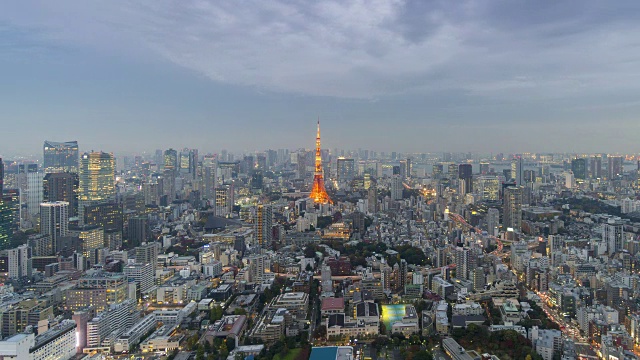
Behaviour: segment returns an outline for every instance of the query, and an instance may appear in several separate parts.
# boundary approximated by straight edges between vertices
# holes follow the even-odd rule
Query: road
[[[434,360],[450,360],[451,358],[442,351],[438,349],[437,349],[432,352]]]

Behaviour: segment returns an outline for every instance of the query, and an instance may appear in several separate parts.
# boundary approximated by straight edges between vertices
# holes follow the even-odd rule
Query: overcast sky
[[[438,151],[511,152],[537,151],[638,152],[640,131],[640,1],[626,1],[408,1],[396,0],[278,1],[188,1],[88,1],[9,1],[0,8],[0,154],[40,153],[44,139],[58,141],[79,140],[81,149],[123,152],[188,147],[206,151],[314,147],[315,120],[320,116],[325,147],[358,148],[419,152]]]

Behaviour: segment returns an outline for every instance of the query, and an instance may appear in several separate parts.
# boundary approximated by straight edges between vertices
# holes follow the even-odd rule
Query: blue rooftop
[[[311,352],[310,359],[308,360],[333,360],[337,359],[338,347],[314,347]]]

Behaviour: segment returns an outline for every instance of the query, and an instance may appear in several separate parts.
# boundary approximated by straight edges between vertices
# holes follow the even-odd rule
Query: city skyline
[[[118,7],[106,2],[88,5],[69,2],[7,5],[0,17],[0,29],[4,38],[0,70],[4,80],[0,93],[5,131],[0,151],[4,157],[16,154],[38,154],[43,140],[78,140],[83,151],[96,150],[131,153],[187,146],[210,152],[221,150],[246,151],[283,147],[312,147],[306,135],[318,115],[323,122],[327,148],[345,147],[407,152],[465,151],[478,152],[636,152],[637,115],[640,105],[635,98],[638,50],[632,35],[638,27],[636,2],[622,2],[614,9],[597,2],[581,2],[579,7],[551,2],[518,5],[506,3],[440,3],[380,1],[365,5],[356,1],[307,4],[262,1],[241,9],[230,2],[201,2],[175,7],[157,2],[128,4]]]

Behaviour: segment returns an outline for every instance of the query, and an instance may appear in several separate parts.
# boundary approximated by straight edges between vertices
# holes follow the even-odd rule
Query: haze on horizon
[[[189,146],[204,152],[225,149],[236,151],[313,146],[316,117],[322,119],[323,147],[415,152],[444,151],[499,152],[638,152],[640,94],[640,3],[636,1],[605,2],[505,1],[338,0],[334,1],[249,1],[240,6],[235,1],[170,1],[148,0],[125,3],[103,1],[59,1],[7,2],[0,13],[0,119],[2,123],[0,154],[40,154],[43,140],[59,141],[78,140],[82,150],[138,152]]]

